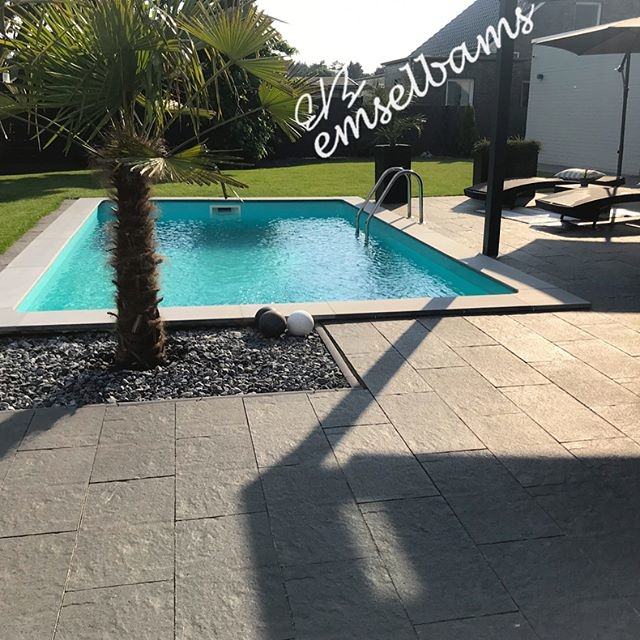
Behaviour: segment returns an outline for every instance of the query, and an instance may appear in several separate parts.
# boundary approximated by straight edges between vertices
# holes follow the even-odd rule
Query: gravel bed
[[[317,333],[305,338],[264,339],[251,329],[227,330],[179,330],[170,332],[168,343],[168,365],[146,372],[116,369],[113,365],[115,338],[107,333],[64,334],[54,337],[0,337],[0,410],[188,398],[257,393],[344,388],[350,386]]]

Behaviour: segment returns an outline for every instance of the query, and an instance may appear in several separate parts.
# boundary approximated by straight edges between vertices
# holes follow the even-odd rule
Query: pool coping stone
[[[388,300],[305,302],[270,305],[285,315],[303,307],[319,321],[334,321],[439,315],[468,315],[590,309],[590,303],[551,284],[474,251],[456,241],[419,224],[416,218],[408,219],[405,206],[394,209],[382,209],[375,217],[381,221],[471,268],[516,290],[510,294]],[[16,310],[21,302],[96,208],[108,198],[80,198],[72,203],[23,249],[0,273],[0,333],[17,333],[103,329],[112,327],[116,319],[106,310],[23,312]],[[261,305],[242,305],[224,306],[174,307],[162,308],[162,315],[169,326],[229,326],[250,324]],[[357,197],[317,197],[313,198],[258,198],[228,199],[232,201],[342,201],[359,208],[365,201]],[[221,198],[156,198],[156,200],[190,200],[225,201]],[[371,212],[374,204],[369,204],[364,211]]]

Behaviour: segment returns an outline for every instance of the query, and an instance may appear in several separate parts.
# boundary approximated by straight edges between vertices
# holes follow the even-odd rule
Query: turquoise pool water
[[[364,246],[363,235],[356,240],[354,230],[356,209],[343,201],[254,201],[242,203],[240,214],[211,214],[211,204],[226,204],[220,201],[169,201],[157,201],[158,214],[157,229],[159,250],[164,259],[161,269],[162,304],[169,307],[410,298],[513,293],[512,289],[475,271],[377,220],[372,222],[370,246]],[[106,201],[90,216],[19,306],[20,311],[108,309],[113,307],[114,290],[107,252],[112,208]]]

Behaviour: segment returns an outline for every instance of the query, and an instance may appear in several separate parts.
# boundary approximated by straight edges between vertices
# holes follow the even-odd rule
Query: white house
[[[534,45],[527,123],[527,137],[541,142],[540,169],[544,171],[570,167],[593,168],[612,174],[616,173],[622,106],[622,76],[616,70],[622,60],[622,55],[580,56],[550,47]],[[640,176],[640,54],[632,57],[629,108],[623,174],[634,177]]]

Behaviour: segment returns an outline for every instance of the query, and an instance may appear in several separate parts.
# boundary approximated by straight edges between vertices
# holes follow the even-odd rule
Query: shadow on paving
[[[481,442],[465,451],[414,456],[393,426],[380,419],[372,426],[339,428],[330,425],[367,423],[366,412],[380,409],[371,395],[363,404],[363,390],[350,390],[321,422],[325,429],[318,428],[295,451],[272,467],[261,468],[261,482],[245,488],[246,511],[255,510],[255,492],[264,491],[268,515],[250,519],[251,564],[257,574],[252,602],[259,605],[260,637],[281,639],[426,638],[437,640],[530,639],[630,639],[640,636],[640,459],[622,452],[591,453],[588,446],[576,458],[561,446],[531,454],[523,448],[522,456],[493,454]],[[375,367],[392,377],[383,355]],[[491,427],[503,431],[500,418]],[[325,435],[331,447],[318,438],[318,432]]]

